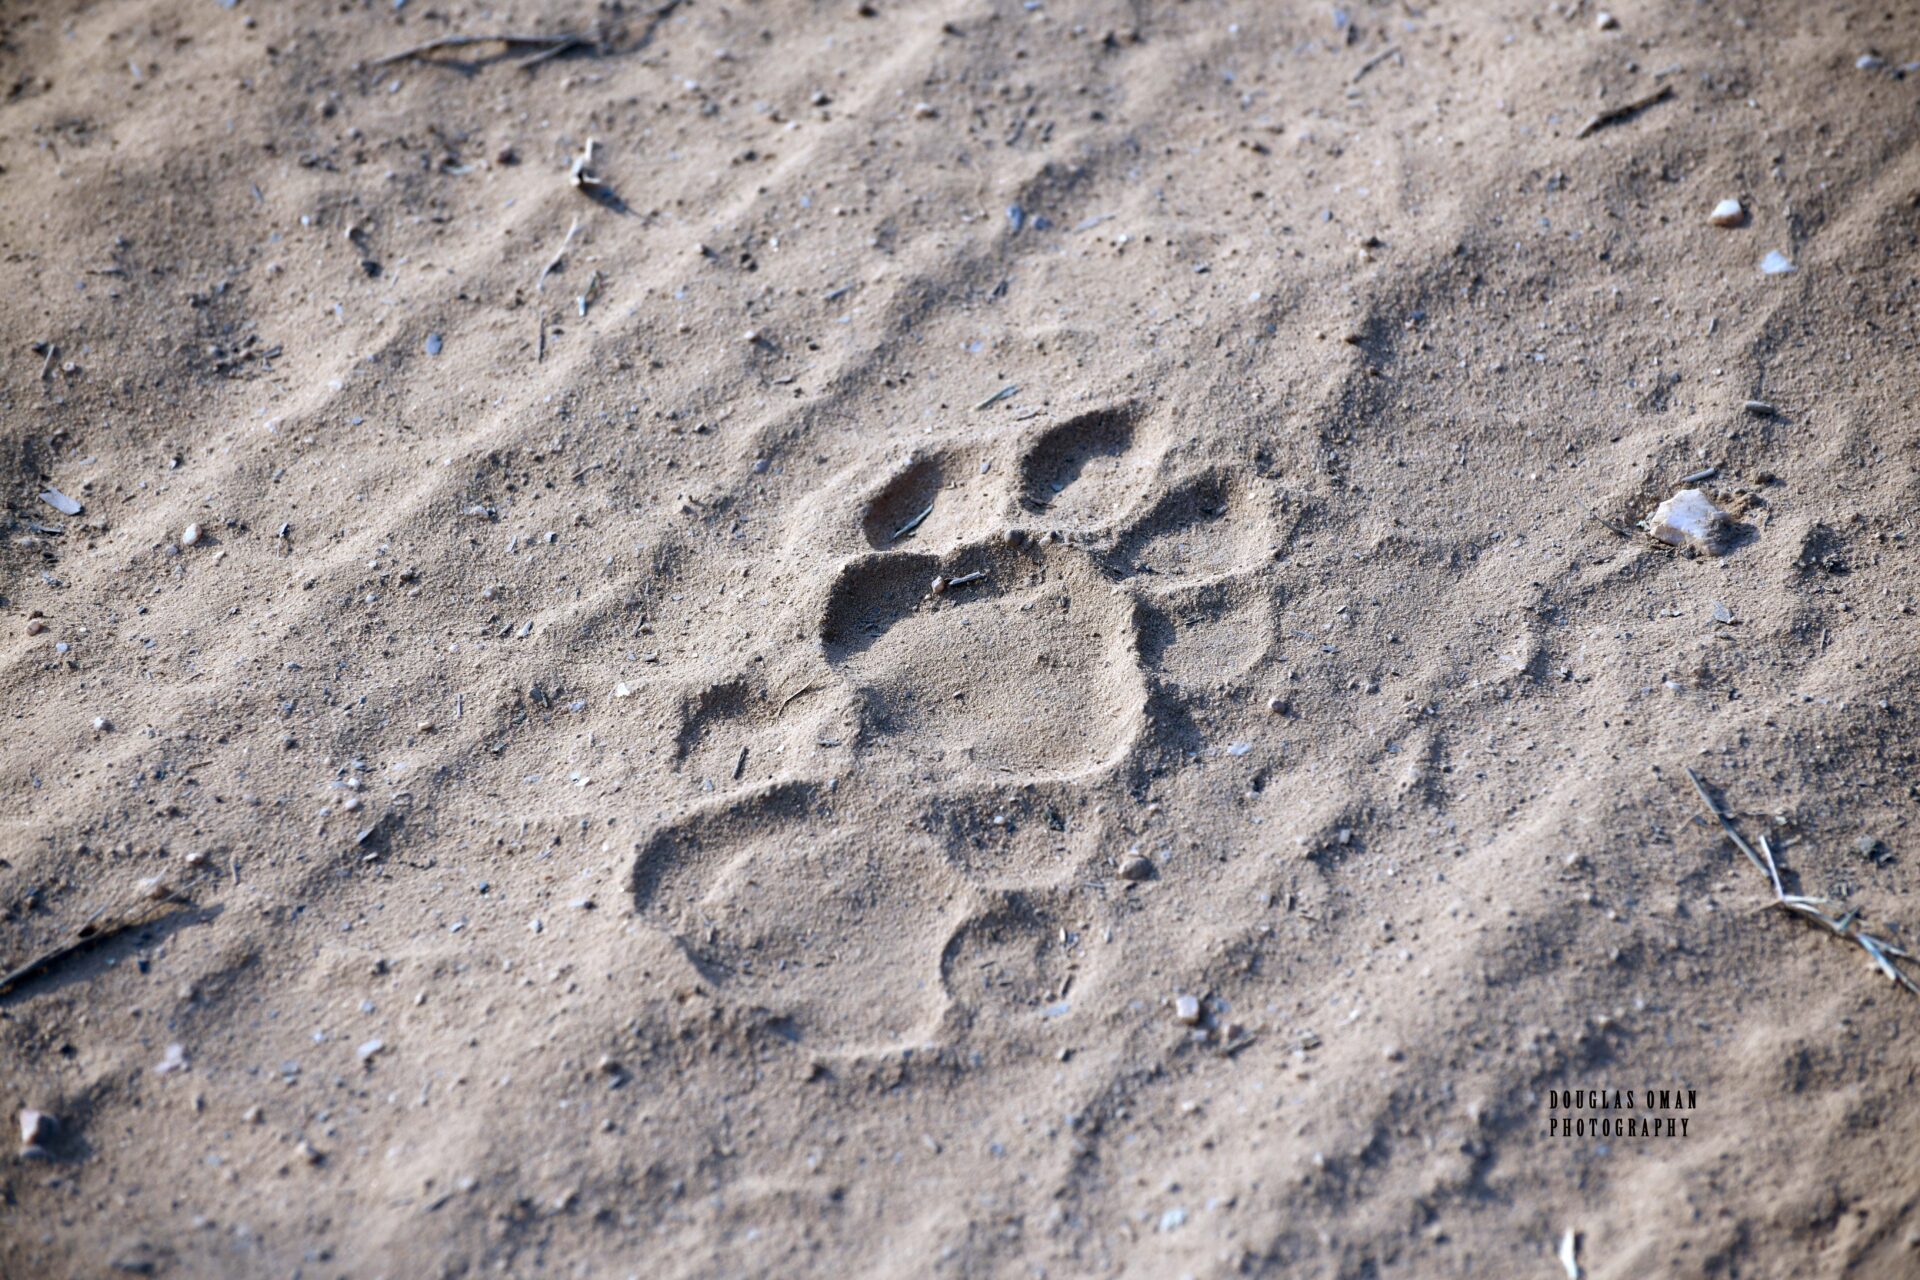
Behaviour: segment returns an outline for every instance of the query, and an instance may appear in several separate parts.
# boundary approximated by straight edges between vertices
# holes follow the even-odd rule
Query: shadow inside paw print
[[[1020,778],[1075,774],[1111,762],[1132,737],[1146,697],[1136,655],[1132,600],[1114,592],[1091,558],[1074,548],[1001,542],[968,545],[946,558],[899,552],[868,557],[846,565],[829,599],[822,631],[827,660],[857,687],[864,732],[930,765]]]

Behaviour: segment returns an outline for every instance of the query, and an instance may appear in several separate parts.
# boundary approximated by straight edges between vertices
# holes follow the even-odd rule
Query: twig
[[[536,292],[543,292],[546,277],[563,266],[566,253],[580,226],[579,220],[574,217],[557,253],[540,272],[536,282]]]
[[[934,511],[934,503],[930,502],[926,508],[909,520],[892,534],[891,540],[897,540],[916,529]]]
[[[30,960],[0,977],[0,994],[4,994],[20,984],[49,971],[71,956],[80,953],[123,933],[153,922],[154,917],[147,910],[130,915],[91,920],[80,928],[73,939]],[[160,903],[172,902],[172,895],[168,894]]]
[[[572,186],[584,190],[603,186],[602,180],[591,170],[593,153],[597,140],[589,136],[585,141],[581,153],[572,162],[569,172],[569,181]]]
[[[804,695],[815,690],[819,686],[810,682],[784,699],[777,710],[776,715],[782,714],[789,705]]]
[[[1014,384],[1008,384],[972,407],[977,411],[984,410],[1016,394],[1019,388]]]
[[[557,253],[540,272],[536,281],[536,295],[544,294],[544,282],[549,275],[562,267],[569,246],[580,226],[579,219],[574,217]],[[544,303],[536,303],[537,326],[536,362],[544,362],[546,326]]]
[[[546,58],[587,43],[590,38],[577,32],[557,35],[496,34],[460,35],[443,36],[380,58],[368,65],[372,67],[379,67],[449,48],[495,43],[507,46],[534,46],[546,49],[537,58]]]
[[[931,582],[931,590],[934,595],[941,595],[951,588],[970,584],[984,579],[987,575],[985,570],[978,570],[970,573],[949,579],[942,576],[936,576]]]
[[[1575,138],[1585,138],[1601,128],[1632,116],[1645,108],[1665,100],[1673,95],[1672,85],[1664,85],[1658,90],[1618,106],[1606,109],[1591,117],[1576,133]]]
[[[1626,528],[1601,516],[1590,508],[1589,515],[1593,519],[1621,537],[1631,539],[1632,535]]]
[[[1891,981],[1920,996],[1920,984],[1894,964],[1896,959],[1912,959],[1909,953],[1895,944],[1859,929],[1860,910],[1853,908],[1836,918],[1819,909],[1826,899],[1784,892],[1777,861],[1765,836],[1760,837],[1760,854],[1756,852],[1733,826],[1726,812],[1712,799],[1698,775],[1688,767],[1686,772],[1702,802],[1724,831],[1755,866],[1767,875],[1774,893],[1774,905],[1817,924],[1835,936],[1857,942],[1879,968]]]
[[[1370,58],[1359,67],[1352,76],[1350,83],[1357,83],[1372,70],[1388,59],[1400,53],[1399,46],[1393,45]]]
[[[1718,473],[1718,466],[1709,466],[1681,478],[1679,484],[1689,484],[1710,479]]]

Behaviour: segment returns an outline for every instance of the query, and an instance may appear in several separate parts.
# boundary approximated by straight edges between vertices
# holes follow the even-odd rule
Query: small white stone
[[[1681,489],[1657,507],[1647,522],[1648,530],[1656,540],[1675,546],[1692,545],[1711,554],[1718,554],[1723,550],[1722,537],[1731,520],[1700,489]]]
[[[179,1043],[172,1043],[167,1046],[161,1062],[154,1067],[155,1074],[168,1075],[187,1070],[189,1064],[184,1046]]]
[[[1760,267],[1761,273],[1767,275],[1777,275],[1791,273],[1796,270],[1795,265],[1786,257],[1778,251],[1770,251],[1761,262]]]
[[[1175,1015],[1180,1022],[1189,1026],[1197,1024],[1201,1017],[1201,1006],[1198,998],[1188,995],[1177,996],[1175,1003]]]
[[[914,118],[927,119],[938,117],[938,109],[928,102],[922,101],[916,103],[913,108]]]
[[[383,1040],[376,1038],[367,1041],[358,1046],[357,1053],[358,1058],[363,1062],[369,1061],[386,1047]]]
[[[1609,30],[1618,27],[1618,20],[1609,12],[1603,11],[1596,14],[1596,28],[1600,30]]]
[[[1738,199],[1725,199],[1716,204],[1709,216],[1709,221],[1714,225],[1722,227],[1731,227],[1739,225],[1744,216],[1744,209]]]
[[[43,1147],[58,1131],[58,1122],[52,1115],[32,1108],[22,1108],[18,1114],[22,1150],[31,1150]]]
[[[196,544],[201,540],[202,534],[201,526],[196,522],[187,524],[180,537],[180,544],[185,547],[190,547]]]

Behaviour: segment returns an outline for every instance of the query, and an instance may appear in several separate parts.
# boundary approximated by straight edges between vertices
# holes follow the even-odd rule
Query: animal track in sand
[[[974,447],[916,454],[880,485],[859,516],[858,540],[845,517],[823,527],[826,507],[802,506],[794,541],[864,547],[839,563],[819,608],[819,682],[837,720],[829,753],[787,752],[778,782],[731,781],[732,795],[660,826],[640,844],[632,883],[639,912],[670,933],[702,971],[793,1019],[797,1036],[854,1049],[948,1035],[963,1026],[987,969],[1015,961],[1051,925],[1033,911],[984,912],[978,893],[1027,893],[1061,871],[1055,837],[1042,821],[997,841],[994,873],[958,859],[935,823],[911,823],[882,840],[839,833],[831,824],[833,794],[825,771],[844,778],[849,752],[862,786],[1001,789],[1006,783],[1061,788],[1123,764],[1149,733],[1149,681],[1213,683],[1222,672],[1241,672],[1271,649],[1274,615],[1253,570],[1267,563],[1270,522],[1231,473],[1218,467],[1169,477],[1167,441],[1124,407],[1083,414],[1042,431],[1005,467]],[[722,680],[690,704],[677,745],[683,758],[723,764],[753,730],[768,741],[764,704],[741,705],[746,686]],[[867,983],[883,995],[865,1024],[829,998],[841,982]],[[1056,504],[1036,515],[1028,498],[1043,480]],[[907,537],[895,534],[931,506]]]
[[[1114,592],[1086,553],[1065,546],[974,543],[943,558],[917,553],[883,553],[845,566],[828,601],[822,628],[827,660],[857,685],[864,733],[910,754],[920,763],[1028,777],[1076,773],[1111,760],[1131,737],[1144,702],[1144,685],[1134,653],[1131,599]],[[937,575],[950,579],[974,573],[986,577],[937,595],[930,587]]]
[[[869,546],[877,550],[922,547],[934,542],[950,542],[984,526],[993,517],[997,480],[983,464],[986,459],[970,450],[915,455],[902,470],[887,481],[868,504],[861,529]]]
[[[952,934],[962,911],[950,903],[957,885],[937,852],[911,840],[831,827],[830,794],[824,787],[789,780],[707,808],[658,829],[639,849],[632,880],[639,915],[667,932],[705,979],[750,999],[793,1024],[794,1036],[816,1044],[875,1048],[923,1041],[944,1013],[938,951],[928,955],[924,942]],[[848,989],[866,993],[866,1002],[853,1008],[841,997]]]
[[[1057,525],[1107,526],[1145,490],[1165,452],[1165,440],[1154,440],[1144,449],[1136,438],[1139,410],[1127,405],[1084,413],[1043,431],[1019,463],[1020,501]]]

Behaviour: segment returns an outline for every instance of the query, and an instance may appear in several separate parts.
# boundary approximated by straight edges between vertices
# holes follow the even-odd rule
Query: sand
[[[1768,907],[1772,889],[1704,813],[1688,769],[1805,892],[1896,942],[1920,939],[1915,751],[1920,215],[1920,14],[1909,4],[1614,5],[1604,30],[1592,5],[1072,3],[295,4],[57,1],[0,8],[0,441],[6,450],[0,968],[95,930],[113,933],[0,994],[0,1103],[58,1120],[32,1156],[0,1156],[0,1275],[61,1276],[1515,1276],[1865,1276],[1920,1271],[1920,1008],[1857,946]],[[1728,512],[1724,547],[1660,546],[1635,525],[1683,486]],[[435,36],[582,32],[580,46],[465,46],[374,65]]]

